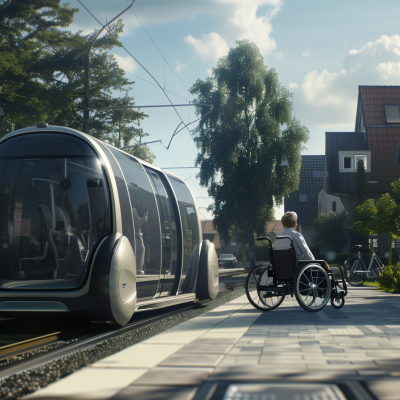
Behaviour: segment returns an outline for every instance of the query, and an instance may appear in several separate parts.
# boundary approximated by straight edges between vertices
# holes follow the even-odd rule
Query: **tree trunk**
[[[254,243],[255,243],[254,237],[254,233],[252,229],[250,227],[249,232],[248,238],[249,242],[249,255],[250,271],[252,271],[255,267],[256,266],[255,261],[255,247]]]
[[[388,265],[392,265],[392,233],[389,232],[389,254]]]

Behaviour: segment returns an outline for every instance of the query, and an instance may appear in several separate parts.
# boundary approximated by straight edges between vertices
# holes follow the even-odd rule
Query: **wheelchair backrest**
[[[272,247],[273,261],[273,265],[275,269],[277,278],[279,280],[290,280],[294,278],[294,272],[296,268],[296,258],[295,254],[294,245],[292,238],[288,236],[278,236],[275,241]]]

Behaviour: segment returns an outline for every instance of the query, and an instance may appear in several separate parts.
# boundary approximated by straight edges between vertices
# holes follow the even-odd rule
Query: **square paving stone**
[[[213,369],[211,368],[170,368],[156,367],[149,371],[143,375],[133,383],[134,386],[139,385],[155,385],[178,386],[176,385],[189,386],[200,385],[212,373]]]
[[[242,352],[261,352],[263,349],[263,347],[257,347],[245,346],[247,347],[243,347],[239,350]]]
[[[197,391],[197,387],[163,386],[130,386],[118,393],[112,400],[133,400],[131,399],[140,400],[191,400],[195,395]]]
[[[167,358],[158,365],[163,366],[170,366],[203,367],[213,367],[217,366],[224,356],[221,354],[198,354],[176,353]]]

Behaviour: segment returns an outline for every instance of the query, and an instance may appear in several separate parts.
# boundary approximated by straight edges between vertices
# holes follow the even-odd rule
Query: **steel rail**
[[[38,350],[48,345],[68,340],[72,337],[80,334],[84,334],[85,330],[96,329],[92,324],[82,324],[84,325],[77,326],[67,329],[58,331],[32,338],[13,343],[0,347],[0,362],[4,361],[11,357],[21,355],[27,352]],[[8,368],[3,366],[2,368]]]
[[[84,339],[76,343],[70,344],[54,350],[42,355],[35,356],[25,361],[21,361],[9,367],[4,367],[4,369],[0,371],[0,381],[10,376],[21,373],[24,371],[36,368],[43,364],[49,363],[61,358],[89,347],[91,347],[117,336],[127,333],[131,330],[150,323],[156,322],[156,321],[172,315],[192,308],[196,306],[196,302],[190,305],[158,316],[152,317],[128,324],[123,327],[97,335],[87,339]]]

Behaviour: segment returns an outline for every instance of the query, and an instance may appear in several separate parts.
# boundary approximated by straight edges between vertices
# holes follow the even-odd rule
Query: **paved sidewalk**
[[[276,399],[291,399],[293,395],[281,393],[292,388],[298,394],[302,389],[313,390],[315,395],[325,393],[325,397],[296,397],[303,399],[321,398],[328,399],[400,399],[400,295],[385,294],[372,288],[350,288],[344,308],[337,310],[333,309],[329,304],[319,313],[309,313],[303,310],[292,297],[287,298],[278,309],[264,313],[255,309],[249,304],[245,295],[233,301],[93,364],[31,395],[29,399],[113,399],[117,400],[134,399],[174,399],[178,400],[205,399],[243,399],[239,395],[240,390],[246,391],[250,386],[229,388],[229,384],[243,382],[258,382],[270,385],[258,389],[254,386],[251,390],[271,390],[281,394]],[[272,382],[286,383],[283,385],[271,385]],[[233,393],[224,395],[227,388]],[[316,382],[321,386],[309,385]]]

